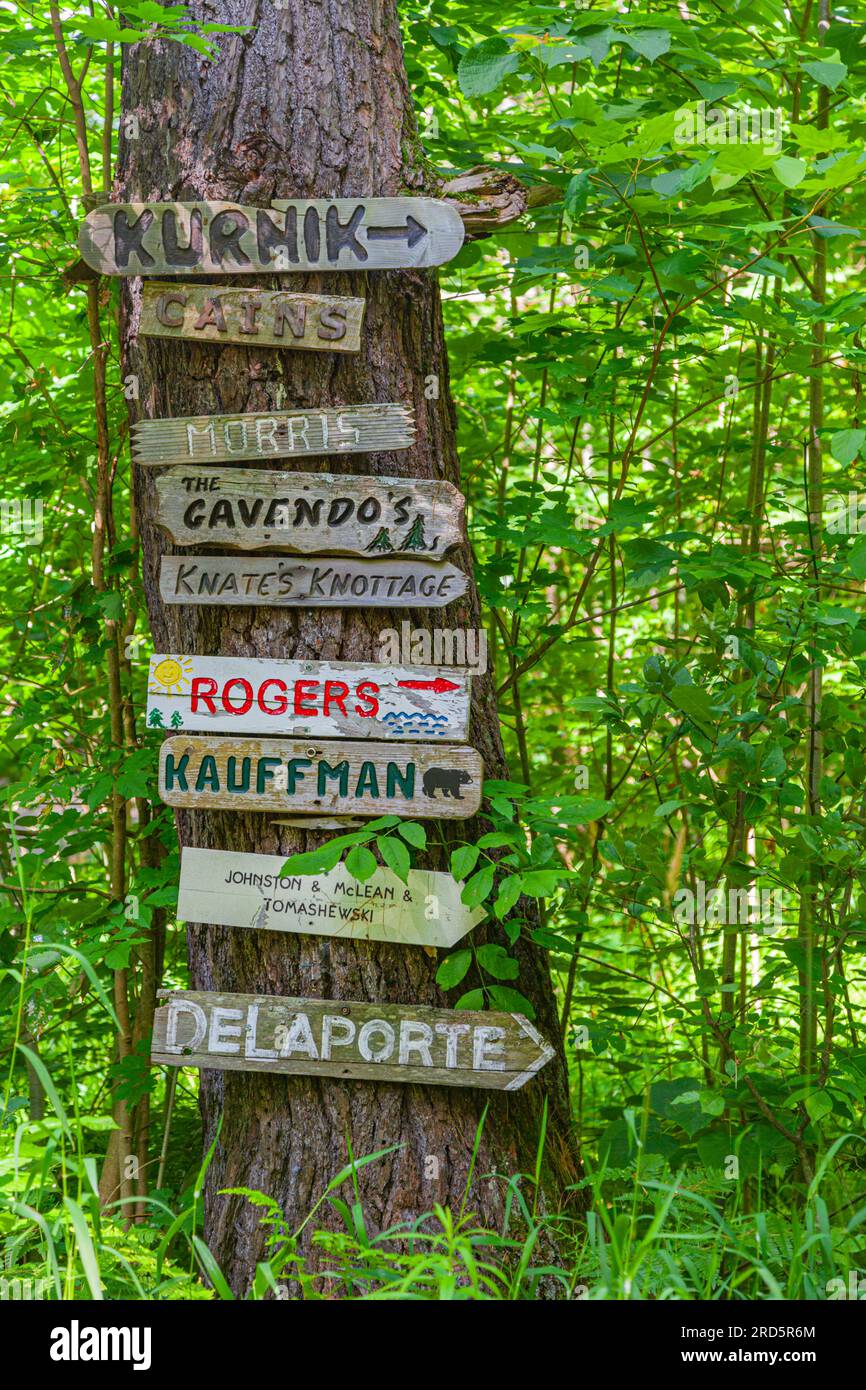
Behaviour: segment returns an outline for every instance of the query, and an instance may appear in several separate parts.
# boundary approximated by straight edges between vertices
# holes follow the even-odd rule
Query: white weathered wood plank
[[[241,810],[358,815],[367,817],[394,814],[407,817],[468,819],[478,811],[482,799],[483,763],[475,749],[456,745],[401,744],[392,746],[375,743],[249,738],[178,735],[164,740],[160,753],[159,790],[162,800],[171,806]]]
[[[514,1091],[524,1085],[554,1056],[554,1050],[527,1019],[520,1014],[437,1009],[415,1004],[387,1004],[187,991],[161,992],[167,1001],[155,1011],[151,1063],[212,1069],[328,1076],[348,1080],[396,1081]]]
[[[383,608],[444,607],[467,591],[467,576],[451,564],[406,559],[352,560],[316,556],[304,562],[274,557],[197,555],[193,557],[162,556],[160,574],[160,594],[166,604],[233,605],[289,607],[378,607]]]
[[[373,663],[337,663],[220,656],[210,657],[156,653],[149,660],[147,723],[148,728],[240,734],[311,735],[320,738],[337,738],[465,742],[468,736],[470,700],[469,677],[464,672],[437,668],[379,666]]]
[[[319,455],[392,451],[410,447],[415,436],[412,409],[396,402],[294,411],[255,412],[242,414],[142,420],[131,428],[132,458],[141,465],[193,464],[250,459],[307,457]]]
[[[185,847],[182,851],[178,917],[188,922],[444,948],[450,948],[486,916],[483,908],[468,909],[459,901],[463,885],[447,873],[411,869],[406,884],[387,868],[380,868],[364,883],[353,878],[342,864],[327,872],[300,876],[284,876],[285,857]]]
[[[232,549],[313,554],[415,554],[439,557],[464,540],[464,496],[446,480],[294,472],[243,468],[187,469],[175,466],[157,478],[158,522],[178,545],[223,545]]]
[[[359,352],[365,299],[212,285],[197,285],[149,282],[144,283],[138,332],[143,336],[180,339],[203,343],[236,343],[251,347],[270,346],[310,351]]]
[[[269,208],[226,202],[172,202],[104,204],[89,213],[79,229],[78,245],[85,262],[106,275],[145,275],[248,274],[290,271],[343,271],[425,267],[443,264],[455,256],[464,242],[464,223],[455,208],[446,201],[409,197],[347,199],[275,200]]]

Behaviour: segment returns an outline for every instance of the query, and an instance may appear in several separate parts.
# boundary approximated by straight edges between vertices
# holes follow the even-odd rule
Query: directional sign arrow
[[[390,1004],[185,991],[161,992],[166,1001],[155,1013],[151,1062],[159,1064],[228,1070],[264,1071],[302,1075],[323,1075],[346,1080],[371,1080],[510,1090],[521,1088],[555,1053],[525,1018],[518,1014],[439,1009],[413,1004]]]
[[[412,268],[444,264],[456,256],[464,240],[464,224],[455,206],[445,200],[411,197],[277,200],[267,207],[224,202],[166,202],[106,204],[91,210],[79,230],[79,244],[84,261],[102,274],[129,276],[183,276],[186,282],[198,275],[225,276],[313,271],[337,272],[354,269]],[[291,334],[268,336],[268,310],[260,308],[256,342],[293,346]],[[239,319],[224,307],[227,341],[236,341]],[[173,308],[163,303],[163,316],[176,322],[180,315],[176,300]]]
[[[342,863],[330,871],[307,875],[284,874],[285,857],[187,847],[182,850],[178,914],[183,921],[215,925],[449,949],[486,916],[482,908],[469,909],[460,901],[463,884],[447,873],[411,869],[405,883],[389,870],[380,867],[363,883],[353,878]]]
[[[469,734],[470,675],[456,671],[459,683],[446,679],[436,667],[390,666],[367,663],[298,662],[267,658],[189,655],[181,653],[154,653],[149,664],[147,719],[148,729],[196,731],[211,733],[290,735],[394,741],[465,742]],[[439,695],[440,690],[449,692],[444,700]]]
[[[555,1049],[538,1032],[525,1016],[514,1013],[510,1016],[538,1050],[538,1054],[529,1064],[526,1069],[512,1080],[504,1089],[509,1090],[518,1090],[555,1055]]]
[[[384,226],[380,227],[370,226],[366,228],[368,241],[395,240],[405,239],[409,248],[414,247],[421,239],[427,235],[427,229],[410,214],[407,214],[405,226]]]
[[[401,680],[396,682],[397,686],[415,690],[428,690],[438,693],[443,693],[460,689],[459,684],[438,676],[435,680]]]

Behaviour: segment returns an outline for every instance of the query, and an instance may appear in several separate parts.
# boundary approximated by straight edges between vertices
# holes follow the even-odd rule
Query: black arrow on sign
[[[407,214],[405,227],[375,227],[371,226],[366,229],[368,241],[377,240],[406,239],[408,248],[412,248],[421,238],[427,235],[427,229],[412,216]]]

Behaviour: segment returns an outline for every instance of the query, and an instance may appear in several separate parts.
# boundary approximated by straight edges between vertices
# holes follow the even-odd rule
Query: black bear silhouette
[[[436,791],[441,790],[444,798],[451,797],[455,799],[463,799],[459,789],[463,785],[470,783],[472,779],[470,773],[459,769],[434,768],[429,769],[424,773],[422,781],[424,795],[435,798]]]

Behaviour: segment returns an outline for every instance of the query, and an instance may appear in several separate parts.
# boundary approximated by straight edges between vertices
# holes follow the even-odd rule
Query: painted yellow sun
[[[168,655],[155,660],[151,663],[149,693],[175,695],[189,691],[192,671],[192,661],[185,657],[177,658]]]

